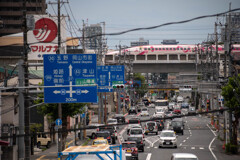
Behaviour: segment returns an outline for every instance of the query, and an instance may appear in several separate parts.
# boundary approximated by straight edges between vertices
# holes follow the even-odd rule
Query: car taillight
[[[147,129],[147,126],[145,126],[145,129]]]
[[[129,120],[126,121],[129,123]]]
[[[136,148],[135,147],[134,152],[138,152],[138,149]]]
[[[144,135],[143,133],[143,137],[144,139]]]
[[[114,132],[113,135],[114,136],[115,136]]]
[[[157,129],[157,126],[155,126],[155,129]]]
[[[97,128],[97,131],[99,131],[99,128]]]
[[[140,124],[140,121],[138,121],[138,124]]]
[[[143,141],[141,141],[141,144],[143,144]]]
[[[108,138],[107,136],[107,139],[111,139],[110,135]]]

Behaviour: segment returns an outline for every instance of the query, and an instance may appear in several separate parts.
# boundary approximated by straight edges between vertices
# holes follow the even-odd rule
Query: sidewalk
[[[43,147],[40,149],[36,147],[34,147],[34,155],[31,155],[30,158],[32,160],[44,160],[57,159],[58,157],[57,158],[58,151],[58,147],[56,143],[54,144],[52,144],[50,148],[46,149],[47,148]],[[71,132],[67,137],[66,141],[66,145],[71,146],[75,145],[74,142],[74,136],[75,138],[74,132]],[[86,139],[82,140],[77,140],[77,144],[78,146],[83,145],[83,144],[88,142],[88,136]],[[98,123],[98,115],[93,115],[91,119],[91,123]],[[111,118],[113,117],[115,113],[114,112],[108,115],[110,116],[107,117]]]
[[[31,154],[30,159],[35,160],[57,159],[58,147],[56,143],[54,144],[52,144],[51,147],[45,150],[44,150],[45,148],[46,147],[42,147],[41,149],[35,147],[34,150],[34,155],[32,155]],[[68,136],[66,140],[66,144],[71,145],[69,146],[74,145],[74,132],[71,132]],[[81,145],[85,143],[86,142],[88,142],[88,138],[87,138],[83,140],[78,140],[77,143],[77,145]],[[44,151],[39,151],[43,149]]]

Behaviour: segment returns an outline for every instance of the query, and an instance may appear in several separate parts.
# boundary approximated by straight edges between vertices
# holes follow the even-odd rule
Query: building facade
[[[0,18],[1,24],[0,33],[0,37],[6,35],[23,32],[22,31],[23,13],[23,0],[0,0]],[[27,8],[27,14],[46,14],[47,4],[46,5],[46,0],[27,0],[26,6]]]
[[[139,41],[130,42],[131,44],[130,43],[131,47],[139,46],[148,45],[149,45],[149,40],[144,40],[144,38],[139,38]]]

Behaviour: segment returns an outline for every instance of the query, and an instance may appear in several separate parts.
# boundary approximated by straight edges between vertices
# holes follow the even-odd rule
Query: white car
[[[110,125],[114,125],[116,129],[117,128],[120,128],[116,125],[118,124],[117,119],[110,118],[107,120],[107,124]]]
[[[93,127],[95,129],[87,129],[86,132],[87,137],[89,137],[93,139],[97,138],[96,137],[96,132],[99,131],[99,128],[97,128],[106,124],[92,124],[88,125],[89,128]]]
[[[163,130],[159,136],[160,137],[159,144],[159,148],[164,147],[173,147],[177,148],[177,137],[174,131],[170,130]]]
[[[138,128],[142,129],[142,126],[139,124],[129,124],[127,130],[127,135],[129,133],[130,129],[134,128]]]
[[[165,117],[165,110],[162,108],[156,108],[155,111],[154,116],[156,114],[157,115],[161,115],[161,117]]]
[[[171,157],[171,160],[183,160],[181,159],[188,160],[198,160],[198,157],[195,155],[191,153],[173,153]]]
[[[154,102],[153,104],[152,102],[149,106],[149,107],[154,108],[155,106]]]
[[[143,116],[149,116],[149,113],[147,108],[142,108],[141,111],[140,115]]]
[[[131,136],[142,135],[144,139],[144,130],[141,128],[131,128],[129,132],[129,136]]]

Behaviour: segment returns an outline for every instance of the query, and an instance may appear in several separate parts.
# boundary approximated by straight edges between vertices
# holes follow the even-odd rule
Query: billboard
[[[46,54],[56,54],[58,45],[58,29],[57,16],[39,15],[34,15],[35,25],[34,29],[27,32],[29,33],[27,33],[29,48],[30,46],[30,51],[28,55],[28,59],[31,60],[43,60],[43,55]],[[61,46],[60,53],[66,53],[66,42],[65,44],[66,38],[66,23],[65,18],[61,17]]]

